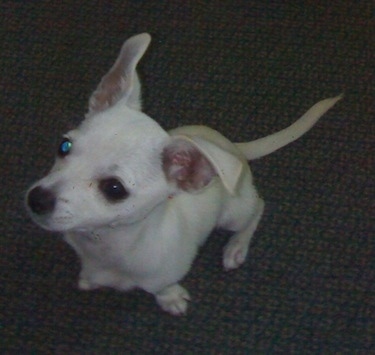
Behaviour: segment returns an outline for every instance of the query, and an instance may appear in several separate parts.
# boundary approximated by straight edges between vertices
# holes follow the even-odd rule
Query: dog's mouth
[[[49,231],[56,232],[65,232],[73,228],[72,224],[73,216],[72,214],[68,213],[66,215],[58,216],[53,215],[55,214],[45,215],[38,215],[29,209],[29,214],[34,222],[42,228]]]
[[[59,233],[78,232],[82,232],[86,233],[95,230],[103,228],[114,228],[110,223],[99,223],[97,219],[77,219],[77,216],[72,212],[66,209],[62,211],[56,210],[48,214],[38,214],[32,211],[28,205],[27,207],[28,213],[35,224],[47,231]]]

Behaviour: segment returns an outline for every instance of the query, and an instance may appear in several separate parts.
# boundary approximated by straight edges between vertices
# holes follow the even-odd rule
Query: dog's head
[[[140,84],[135,67],[150,43],[150,37],[147,33],[132,37],[124,43],[119,56],[114,65],[103,78],[98,87],[89,100],[89,109],[85,119],[78,128],[66,133],[59,147],[55,164],[49,173],[30,188],[26,196],[26,205],[34,221],[44,228],[55,231],[88,230],[120,224],[130,224],[144,219],[158,205],[168,200],[169,196],[182,190],[192,192],[200,190],[211,182],[215,176],[219,176],[226,187],[233,191],[237,181],[242,164],[238,159],[211,143],[195,137],[180,136],[172,137],[153,120],[140,111]]]

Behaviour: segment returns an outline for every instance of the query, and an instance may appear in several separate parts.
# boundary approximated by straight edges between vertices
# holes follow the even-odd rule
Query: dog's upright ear
[[[243,162],[233,154],[204,139],[198,137],[182,136],[171,137],[171,141],[164,149],[162,157],[163,169],[168,181],[175,183],[178,188],[188,192],[196,192],[208,185],[215,176],[218,176],[226,189],[230,194],[234,195],[236,191],[236,187],[242,172],[243,166]]]
[[[148,33],[143,33],[132,37],[124,43],[117,59],[112,67],[109,71],[102,79],[97,88],[93,93],[89,100],[89,110],[87,116],[91,116],[96,113],[100,112],[113,105],[121,99],[125,99],[129,107],[137,110],[141,110],[141,99],[140,95],[141,87],[136,71],[136,67],[139,61],[144,54],[151,41],[151,37]]]

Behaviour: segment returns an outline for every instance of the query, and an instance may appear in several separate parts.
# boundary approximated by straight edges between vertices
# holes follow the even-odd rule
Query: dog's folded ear
[[[93,93],[89,100],[89,110],[87,116],[91,116],[96,113],[100,112],[113,105],[121,99],[126,100],[128,106],[137,110],[141,110],[141,104],[140,91],[141,87],[136,70],[136,66],[150,44],[151,38],[149,34],[144,33],[132,37],[125,42],[116,61],[110,70],[102,79],[96,90]]]
[[[190,192],[198,191],[208,185],[215,176],[219,176],[224,186],[230,194],[235,194],[236,187],[243,168],[243,162],[233,154],[204,139],[197,137],[184,136],[179,136],[171,137],[171,142],[164,149],[162,159],[164,171],[168,181],[175,182],[178,188]]]

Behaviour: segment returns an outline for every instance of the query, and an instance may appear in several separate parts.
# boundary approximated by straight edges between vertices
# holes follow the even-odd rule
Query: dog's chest
[[[73,248],[83,261],[89,260],[98,264],[107,265],[118,263],[118,260],[122,254],[117,242],[114,238],[108,238],[99,233],[92,232],[90,233],[79,233],[69,234],[65,235],[65,239]]]
[[[81,259],[83,264],[89,263],[93,267],[98,270],[110,270],[135,274],[147,272],[156,268],[159,258],[159,252],[154,248],[150,248],[140,243],[135,243],[129,236],[116,233],[109,234],[97,232],[91,232],[93,233],[69,234],[65,236],[66,241],[71,245]]]

